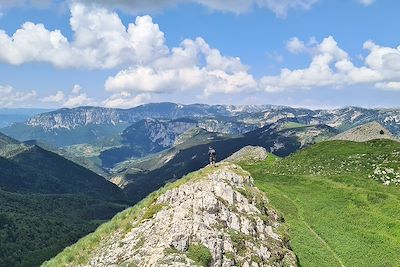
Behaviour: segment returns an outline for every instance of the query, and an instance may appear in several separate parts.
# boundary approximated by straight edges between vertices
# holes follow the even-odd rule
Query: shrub
[[[198,264],[204,267],[208,267],[212,261],[212,257],[211,253],[208,248],[201,244],[191,244],[189,247],[187,255],[189,259],[193,260],[194,261]]]

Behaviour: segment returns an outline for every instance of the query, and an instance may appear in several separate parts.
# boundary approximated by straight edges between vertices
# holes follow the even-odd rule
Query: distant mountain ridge
[[[350,128],[351,126],[358,125],[373,121],[377,121],[393,132],[400,132],[400,109],[370,109],[354,107],[350,107],[330,110],[313,110],[301,108],[294,108],[283,106],[263,105],[257,106],[253,105],[245,106],[221,105],[211,105],[201,104],[183,105],[172,103],[152,103],[129,109],[115,109],[99,107],[79,107],[71,109],[61,109],[36,115],[27,120],[26,125],[33,127],[40,127],[47,131],[64,128],[69,129],[92,124],[97,125],[103,124],[110,125],[115,125],[121,123],[126,123],[131,124],[140,120],[148,118],[163,119],[176,119],[184,117],[191,118],[208,117],[213,118],[226,117],[231,118],[236,122],[243,122],[247,124],[256,124],[260,126],[275,122],[280,119],[285,118],[297,118],[301,123],[308,124],[326,124],[332,127],[339,128]]]
[[[124,122],[133,123],[146,118],[162,118],[175,119],[183,117],[199,117],[210,116],[214,117],[223,116],[232,116],[241,113],[259,112],[271,106],[234,106],[212,105],[201,104],[183,105],[172,103],[151,103],[129,109],[117,109],[98,107],[79,107],[71,109],[66,108],[46,113],[42,113],[27,120],[26,124],[34,127],[39,126],[47,130],[61,128],[72,129],[76,127],[91,124],[106,124],[113,125]]]

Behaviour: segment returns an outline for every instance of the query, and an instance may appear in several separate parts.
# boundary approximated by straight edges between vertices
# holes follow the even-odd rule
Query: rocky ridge
[[[248,109],[244,107],[241,109],[229,109],[228,106],[216,105],[213,106],[202,104],[183,105],[172,103],[151,103],[128,109],[117,109],[97,107],[79,107],[70,109],[65,108],[37,115],[29,119],[26,124],[33,127],[40,127],[48,131],[56,129],[73,129],[78,127],[92,124],[97,125],[105,124],[106,125],[115,125],[119,123],[127,123],[131,124],[147,118],[167,119],[176,119],[185,117],[196,118],[203,117],[230,116],[242,112],[246,113]],[[267,107],[261,106],[251,108],[251,110],[261,111]]]
[[[281,223],[281,219],[273,209],[269,207],[267,197],[255,187],[249,174],[233,163],[222,163],[217,167],[207,167],[186,177],[169,186],[160,193],[156,193],[148,198],[138,207],[125,211],[102,229],[115,229],[103,235],[98,231],[62,253],[43,266],[138,266],[142,267],[151,266],[163,267],[172,266],[211,266],[215,267],[236,266],[297,266],[296,257],[289,247],[284,228]],[[69,253],[74,254],[74,260],[67,263],[63,262]],[[91,248],[84,246],[97,238],[98,242]],[[85,253],[81,259],[78,253]]]
[[[229,157],[223,161],[235,163],[243,161],[249,162],[253,162],[262,161],[266,159],[268,155],[267,151],[265,148],[256,146],[246,146],[233,154]]]
[[[346,141],[365,142],[370,141],[376,139],[385,139],[396,140],[395,136],[388,130],[378,122],[374,121],[348,130],[335,136],[330,139],[333,140],[342,140]]]

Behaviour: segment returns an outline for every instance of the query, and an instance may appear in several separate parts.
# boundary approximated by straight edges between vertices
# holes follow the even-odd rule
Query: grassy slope
[[[268,193],[272,205],[284,215],[290,229],[291,243],[294,250],[299,259],[301,266],[386,266],[400,266],[400,188],[393,186],[385,186],[378,182],[368,178],[373,166],[382,162],[387,158],[391,158],[393,164],[400,166],[399,162],[393,159],[393,154],[400,152],[400,144],[392,141],[377,141],[365,143],[359,143],[337,141],[321,143],[282,160],[275,160],[271,157],[265,162],[252,165],[242,165],[252,173],[258,187]]]

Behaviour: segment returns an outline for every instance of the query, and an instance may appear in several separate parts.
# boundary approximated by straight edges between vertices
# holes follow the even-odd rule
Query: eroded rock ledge
[[[154,199],[151,205],[142,209],[139,214],[131,223],[131,228],[127,231],[119,229],[110,236],[102,240],[99,246],[90,257],[88,266],[155,266],[159,267],[174,266],[212,266],[216,267],[239,266],[296,266],[296,258],[293,252],[288,248],[284,230],[282,229],[279,216],[269,206],[265,195],[253,185],[253,181],[249,174],[236,165],[229,163],[224,163],[217,167],[208,167],[192,174],[188,181],[167,191]]]

